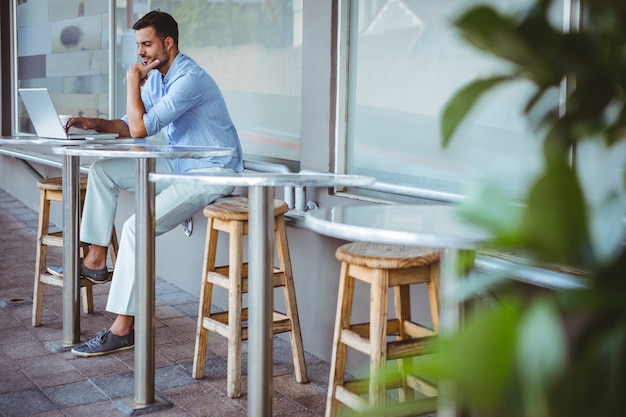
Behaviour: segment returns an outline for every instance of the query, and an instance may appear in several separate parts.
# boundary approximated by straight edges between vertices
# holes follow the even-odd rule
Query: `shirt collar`
[[[162,81],[163,83],[167,83],[171,77],[173,77],[176,72],[177,72],[178,68],[178,64],[181,60],[182,59],[178,59],[184,55],[179,51],[175,57],[172,63],[172,64],[165,75],[166,76],[162,76]]]

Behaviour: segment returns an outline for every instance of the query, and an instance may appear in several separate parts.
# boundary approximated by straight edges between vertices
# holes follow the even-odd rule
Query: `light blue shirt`
[[[184,172],[191,169],[213,167],[230,168],[239,173],[243,168],[241,144],[220,90],[211,76],[186,55],[178,53],[164,78],[157,70],[150,71],[148,79],[142,88],[142,99],[147,113],[142,117],[149,137],[162,131],[169,145],[188,146],[212,146],[234,148],[235,152],[234,156],[201,158],[182,158],[173,160],[175,172]],[[128,123],[127,115],[121,119]]]

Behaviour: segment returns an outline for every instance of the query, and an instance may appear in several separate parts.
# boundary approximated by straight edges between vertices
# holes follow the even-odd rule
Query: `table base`
[[[65,342],[61,341],[48,341],[44,343],[44,345],[45,349],[50,352],[55,353],[62,353],[70,351],[73,347],[77,345],[78,344],[66,344]]]
[[[154,402],[147,404],[138,404],[131,398],[113,401],[112,406],[119,411],[125,414],[125,415],[134,416],[142,415],[156,412],[171,408],[173,407],[173,403],[157,397],[155,397]]]

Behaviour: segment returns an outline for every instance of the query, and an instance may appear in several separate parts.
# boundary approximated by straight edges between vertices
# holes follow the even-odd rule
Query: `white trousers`
[[[102,246],[108,246],[111,238],[120,190],[135,191],[136,181],[136,160],[127,158],[99,159],[91,165],[81,225],[80,236],[82,242]],[[204,186],[184,184],[170,184],[156,182],[155,186],[156,190],[155,207],[155,235],[158,236],[173,229],[195,213],[218,198],[232,193],[235,188],[228,186]],[[135,233],[135,214],[124,223],[119,243],[119,249],[110,289],[106,310],[118,314],[135,316],[135,264],[136,260]],[[155,172],[168,173],[173,172],[172,164],[166,159],[157,159]],[[232,169],[212,168],[193,170],[189,172],[232,172]]]

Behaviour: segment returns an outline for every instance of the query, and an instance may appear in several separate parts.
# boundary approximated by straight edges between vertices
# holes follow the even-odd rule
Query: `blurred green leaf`
[[[573,265],[579,263],[582,257],[588,257],[588,245],[587,214],[586,203],[575,173],[564,158],[556,158],[548,159],[546,170],[533,186],[527,199],[527,208],[524,213],[522,229],[529,246],[533,248],[540,260],[550,262]]]
[[[532,303],[521,320],[519,330],[518,355],[517,360],[523,401],[526,414],[532,416],[550,416],[548,400],[551,383],[559,377],[565,366],[566,360],[566,352],[564,331],[559,320],[559,315],[553,303],[544,298]]]
[[[520,244],[523,236],[521,231],[523,206],[513,203],[507,193],[502,189],[490,184],[474,184],[466,191],[466,199],[458,206],[458,211],[461,216],[474,224],[481,226],[492,235],[497,245],[512,246],[516,246]]]
[[[624,207],[626,207],[626,199],[625,195],[614,192],[607,196],[605,200],[591,211],[590,233],[591,233],[592,244],[596,257],[601,263],[606,264],[617,257],[621,248],[622,248],[625,236],[625,231],[623,227],[619,227],[624,221]]]
[[[560,82],[560,71],[555,71],[550,62],[553,56],[549,51],[545,51],[546,45],[553,45],[545,40],[560,36],[544,20],[531,15],[520,22],[513,18],[504,16],[488,6],[477,6],[466,13],[455,22],[461,31],[462,36],[469,42],[478,48],[517,65],[524,77],[528,77],[534,80],[540,85],[552,84]]]
[[[500,76],[474,81],[460,90],[452,99],[448,101],[443,111],[443,115],[441,119],[442,142],[444,147],[447,146],[460,123],[466,116],[474,105],[483,94],[500,83],[511,80],[511,76]]]
[[[468,302],[472,300],[476,295],[485,293],[492,289],[496,288],[500,284],[504,284],[510,282],[510,277],[514,272],[514,268],[505,270],[489,271],[479,271],[473,270],[468,273],[459,284],[456,292],[452,298],[451,302],[459,303]]]
[[[502,303],[493,309],[478,311],[468,318],[460,335],[447,340],[442,336],[440,342],[440,353],[426,358],[418,358],[414,365],[414,372],[418,375],[454,380],[458,383],[464,401],[486,407],[499,403],[501,398],[508,397],[513,386],[515,367],[515,347],[517,343],[517,333],[520,317],[516,306],[518,301]]]
[[[504,16],[498,13],[489,6],[477,6],[466,13],[456,20],[455,24],[461,31],[462,36],[470,43],[482,50],[488,51],[492,54],[514,62],[519,60],[528,61],[534,54],[533,50],[527,47],[524,42],[515,31],[517,24],[515,20]]]

